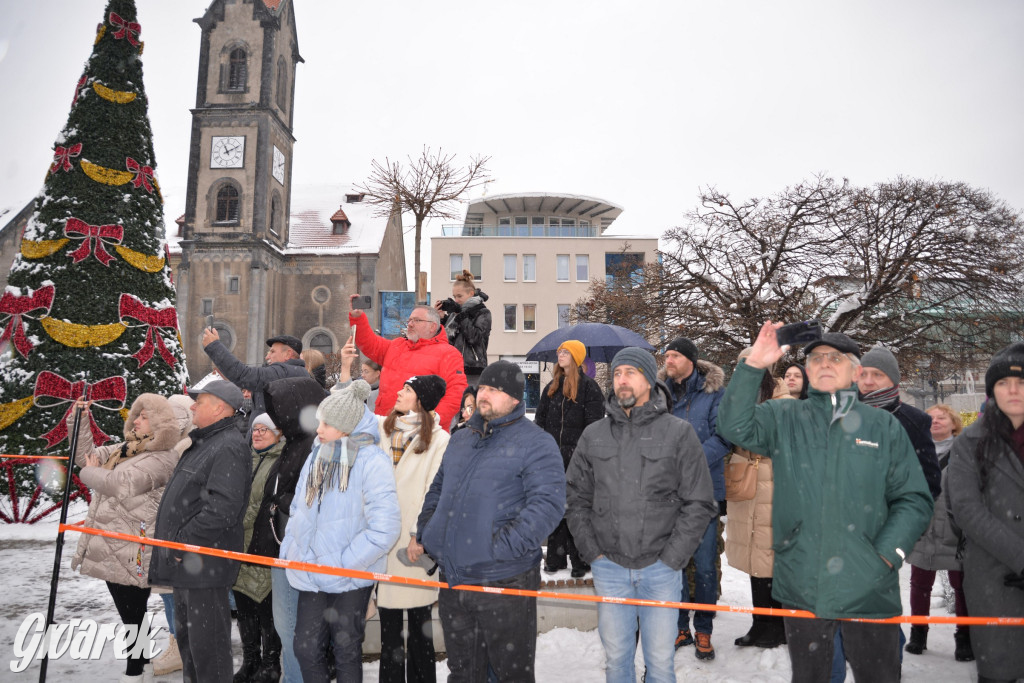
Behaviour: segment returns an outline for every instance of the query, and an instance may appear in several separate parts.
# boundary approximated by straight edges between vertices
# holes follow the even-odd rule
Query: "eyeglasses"
[[[830,365],[839,365],[843,363],[843,361],[848,360],[847,356],[843,353],[838,351],[831,351],[833,352],[812,353],[807,356],[808,365],[821,365],[826,358]]]
[[[253,431],[253,435],[254,434],[262,436],[270,432],[274,432],[270,428],[262,426],[260,427],[254,427],[252,431]]]
[[[411,318],[407,320],[407,325],[410,325],[416,323],[420,323],[429,322],[428,320],[424,319],[415,318]]]

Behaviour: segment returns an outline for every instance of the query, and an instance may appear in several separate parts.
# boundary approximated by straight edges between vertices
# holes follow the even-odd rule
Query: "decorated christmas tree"
[[[95,445],[120,439],[130,404],[143,392],[169,395],[182,392],[187,376],[175,309],[175,293],[166,253],[164,218],[143,79],[141,30],[134,0],[110,0],[99,25],[90,57],[75,88],[67,122],[46,159],[46,174],[0,302],[0,454],[66,454],[69,442],[65,419],[77,398],[84,395],[93,401],[90,431]],[[39,475],[33,465],[18,465],[0,482],[0,493],[10,504],[24,507],[38,492]]]

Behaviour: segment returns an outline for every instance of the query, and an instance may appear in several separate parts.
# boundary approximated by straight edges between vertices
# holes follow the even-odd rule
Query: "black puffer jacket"
[[[262,393],[267,413],[277,427],[282,430],[285,445],[280,455],[268,473],[262,501],[254,525],[253,533],[248,552],[269,557],[278,557],[279,544],[271,527],[272,512],[271,507],[276,503],[279,509],[287,513],[304,463],[312,449],[315,432],[308,432],[301,426],[300,415],[304,407],[318,405],[328,394],[308,373],[305,377],[291,377],[271,382]],[[277,528],[277,538],[284,540],[284,528]]]
[[[483,302],[488,301],[488,295],[479,289],[474,296],[480,298],[480,303],[465,308],[457,313],[447,313],[441,321],[446,330],[449,341],[463,356],[465,374],[479,375],[488,364],[487,352],[492,323],[492,315]]]
[[[549,395],[549,390],[555,379],[545,387],[541,395],[534,422],[554,437],[559,446],[566,470],[583,430],[589,425],[605,416],[604,397],[597,382],[588,376],[579,368],[577,395],[575,401],[568,400],[562,392],[563,377],[558,379],[558,388],[553,395]]]

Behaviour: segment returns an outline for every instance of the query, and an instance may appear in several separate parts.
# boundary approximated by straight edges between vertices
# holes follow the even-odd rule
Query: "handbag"
[[[289,520],[291,503],[294,494],[286,494],[282,493],[280,497],[277,494],[277,490],[279,478],[275,480],[274,490],[272,495],[273,503],[269,506],[270,520],[270,525],[272,533],[276,542],[280,545],[283,541],[287,524]]]
[[[759,467],[762,456],[756,455],[751,459],[746,458],[741,462],[731,462],[726,465],[724,474],[725,478],[726,500],[732,502],[751,500],[755,497]]]

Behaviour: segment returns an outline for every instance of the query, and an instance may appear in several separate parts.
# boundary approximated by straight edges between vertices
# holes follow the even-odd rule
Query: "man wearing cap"
[[[630,346],[617,353],[611,364],[614,393],[606,402],[607,416],[585,428],[567,469],[567,520],[581,557],[591,564],[596,592],[602,596],[670,601],[677,601],[683,586],[682,570],[697,547],[711,519],[717,516],[717,507],[703,449],[692,425],[670,414],[668,388],[657,379],[657,366],[650,352]],[[598,605],[599,632],[606,654],[606,680],[610,683],[635,681],[634,662],[638,618],[648,682],[675,681],[673,659],[677,617],[674,609],[603,604]]]
[[[265,344],[269,347],[265,357],[266,365],[261,367],[251,367],[234,357],[220,341],[218,331],[211,327],[204,330],[202,342],[206,353],[225,379],[233,383],[241,389],[251,392],[253,408],[249,416],[250,425],[255,416],[266,412],[263,390],[273,381],[287,377],[310,376],[301,358],[302,342],[293,336],[281,335],[267,339]]]
[[[699,360],[699,351],[695,343],[684,337],[677,337],[666,346],[663,378],[671,394],[670,407],[672,414],[690,423],[702,445],[713,485],[715,501],[725,501],[724,461],[732,446],[716,431],[718,408],[724,392],[725,374],[720,367],[707,361]],[[693,558],[695,569],[693,602],[704,604],[716,604],[718,597],[718,561],[720,543],[719,517],[717,513],[706,528]],[[677,648],[696,642],[695,654],[698,659],[712,659],[716,656],[711,641],[715,612],[696,610],[693,621],[695,635],[690,632],[689,610],[680,610],[677,623],[678,633],[675,643]],[[681,596],[683,602],[691,602],[689,583],[684,580]]]
[[[398,392],[410,377],[420,375],[437,375],[446,382],[445,395],[435,409],[443,429],[450,431],[453,419],[460,410],[462,397],[467,385],[463,355],[450,344],[437,312],[432,306],[415,306],[407,322],[405,336],[389,340],[375,334],[362,310],[353,308],[349,315],[349,322],[355,329],[356,344],[366,357],[382,366],[379,378],[379,391],[374,408],[376,415],[387,416],[394,406]],[[358,295],[352,294],[353,301]]]
[[[898,573],[904,557],[928,526],[933,510],[932,497],[906,431],[893,416],[859,402],[855,383],[862,369],[853,362],[860,352],[856,344],[844,334],[828,333],[804,348],[810,389],[806,401],[756,401],[763,370],[783,357],[774,332],[782,323],[764,323],[750,355],[736,369],[719,409],[718,430],[734,443],[757,453],[772,453],[774,483],[772,526],[774,540],[773,597],[786,607],[812,611],[817,619],[784,618],[794,683],[829,680],[835,630],[840,629],[855,679],[894,683],[900,679],[899,625],[841,621],[837,619],[884,619],[902,614]]]
[[[479,379],[477,409],[464,428],[453,434],[439,469],[427,493],[416,526],[418,543],[441,567],[441,579],[453,586],[465,584],[535,590],[540,586],[541,545],[562,519],[565,506],[565,477],[560,453],[554,438],[525,418],[524,377],[517,364],[499,360],[485,368]],[[486,680],[489,664],[501,681],[534,682],[537,623],[536,598],[442,589],[439,596],[439,611],[447,649],[450,681],[475,682]],[[411,546],[408,557],[415,562],[420,556]]]
[[[165,489],[158,511],[153,536],[158,539],[199,546],[241,552],[243,548],[243,522],[250,492],[252,465],[247,442],[234,426],[233,416],[242,402],[242,392],[233,384],[222,379],[207,383],[200,391],[188,391],[195,401],[192,406],[194,429],[189,435],[192,442],[182,455]],[[148,579],[152,585],[171,586],[174,590],[175,633],[182,661],[184,681],[229,681],[233,674],[230,634],[231,626],[228,591],[235,581],[239,568],[239,562],[214,556],[155,546]]]

